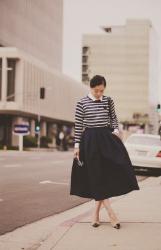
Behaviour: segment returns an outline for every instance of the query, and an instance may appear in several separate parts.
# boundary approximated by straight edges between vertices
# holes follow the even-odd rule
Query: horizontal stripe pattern
[[[80,143],[80,142],[81,135],[86,126],[87,127],[99,127],[110,126],[114,129],[119,129],[118,120],[115,110],[115,107],[113,99],[109,96],[107,96],[103,95],[102,101],[98,102],[93,101],[88,95],[79,100],[76,105],[75,112],[75,129],[74,142],[76,143]]]

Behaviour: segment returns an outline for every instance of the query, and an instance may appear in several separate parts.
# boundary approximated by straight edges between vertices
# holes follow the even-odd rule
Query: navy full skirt
[[[97,200],[107,199],[108,198],[125,194],[130,192],[134,190],[138,190],[140,189],[136,178],[132,164],[127,151],[121,139],[117,135],[113,134],[111,129],[108,127],[94,127],[92,128],[87,128],[82,132],[80,144],[79,146],[80,150],[80,154],[79,159],[83,164],[82,166],[78,165],[76,158],[73,158],[72,167],[71,172],[70,195],[75,195],[86,198],[91,198]]]

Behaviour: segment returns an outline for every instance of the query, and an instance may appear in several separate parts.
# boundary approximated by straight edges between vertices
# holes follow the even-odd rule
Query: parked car
[[[140,168],[142,168],[142,170],[148,169],[152,170],[153,169],[157,170],[156,169],[160,172],[161,172],[161,140],[159,135],[145,134],[140,134],[134,133],[129,136],[124,143],[127,150],[130,158],[134,167],[136,166]]]

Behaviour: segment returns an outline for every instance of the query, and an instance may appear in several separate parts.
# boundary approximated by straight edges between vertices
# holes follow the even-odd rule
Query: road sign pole
[[[19,151],[23,151],[23,135],[21,134],[19,134]]]

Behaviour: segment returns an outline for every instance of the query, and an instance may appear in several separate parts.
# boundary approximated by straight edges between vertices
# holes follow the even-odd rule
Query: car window
[[[161,140],[158,138],[143,137],[131,136],[133,137],[129,137],[126,141],[126,142],[131,143],[145,145],[161,146]]]

